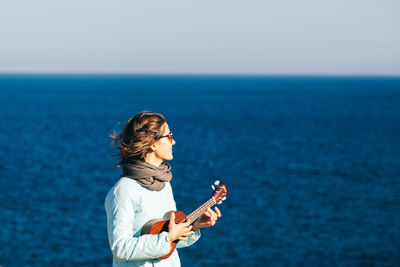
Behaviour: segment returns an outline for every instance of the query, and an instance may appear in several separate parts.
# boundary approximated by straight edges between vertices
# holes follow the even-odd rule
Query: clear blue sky
[[[248,0],[181,0],[158,1],[110,0],[66,0],[62,1],[48,0],[3,1],[0,10],[0,73],[8,72],[127,73],[154,73],[293,74],[359,74],[400,75],[400,0],[337,0],[333,1],[315,0],[292,1]]]

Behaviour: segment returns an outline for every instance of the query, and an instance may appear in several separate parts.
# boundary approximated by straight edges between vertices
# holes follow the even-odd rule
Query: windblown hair
[[[138,114],[129,119],[125,125],[121,133],[114,133],[112,136],[114,145],[118,144],[120,151],[120,159],[118,165],[119,166],[127,162],[129,159],[144,160],[146,154],[152,151],[151,146],[162,134],[162,127],[166,121],[165,117],[160,114],[146,111]]]

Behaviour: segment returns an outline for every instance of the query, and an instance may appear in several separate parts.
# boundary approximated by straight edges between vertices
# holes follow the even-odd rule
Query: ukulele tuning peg
[[[216,191],[215,190],[215,186],[213,185],[211,185],[212,190]]]
[[[219,182],[221,181],[217,180],[213,183],[217,186],[221,183]]]
[[[220,202],[217,202],[217,204],[222,204],[222,201],[218,201]]]
[[[226,200],[226,196],[225,195],[222,199],[224,202]]]

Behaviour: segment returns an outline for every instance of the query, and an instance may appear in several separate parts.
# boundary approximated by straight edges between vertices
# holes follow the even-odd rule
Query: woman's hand
[[[192,227],[191,222],[189,221],[177,224],[175,222],[175,214],[176,213],[172,212],[170,217],[170,221],[168,227],[169,230],[168,235],[171,243],[172,242],[176,240],[185,240],[191,235],[195,232],[191,231]]]
[[[206,212],[202,214],[198,220],[193,224],[193,231],[196,231],[201,228],[210,227],[214,225],[216,221],[217,220],[221,217],[221,213],[219,209],[216,206],[215,208],[215,212],[210,208],[208,208]]]

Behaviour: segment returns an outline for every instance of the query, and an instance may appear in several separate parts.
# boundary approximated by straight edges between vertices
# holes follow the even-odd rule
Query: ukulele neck
[[[195,210],[187,216],[186,215],[186,220],[190,220],[191,224],[192,223],[196,220],[209,208],[216,204],[216,199],[215,201],[214,197],[211,197],[211,198]]]

